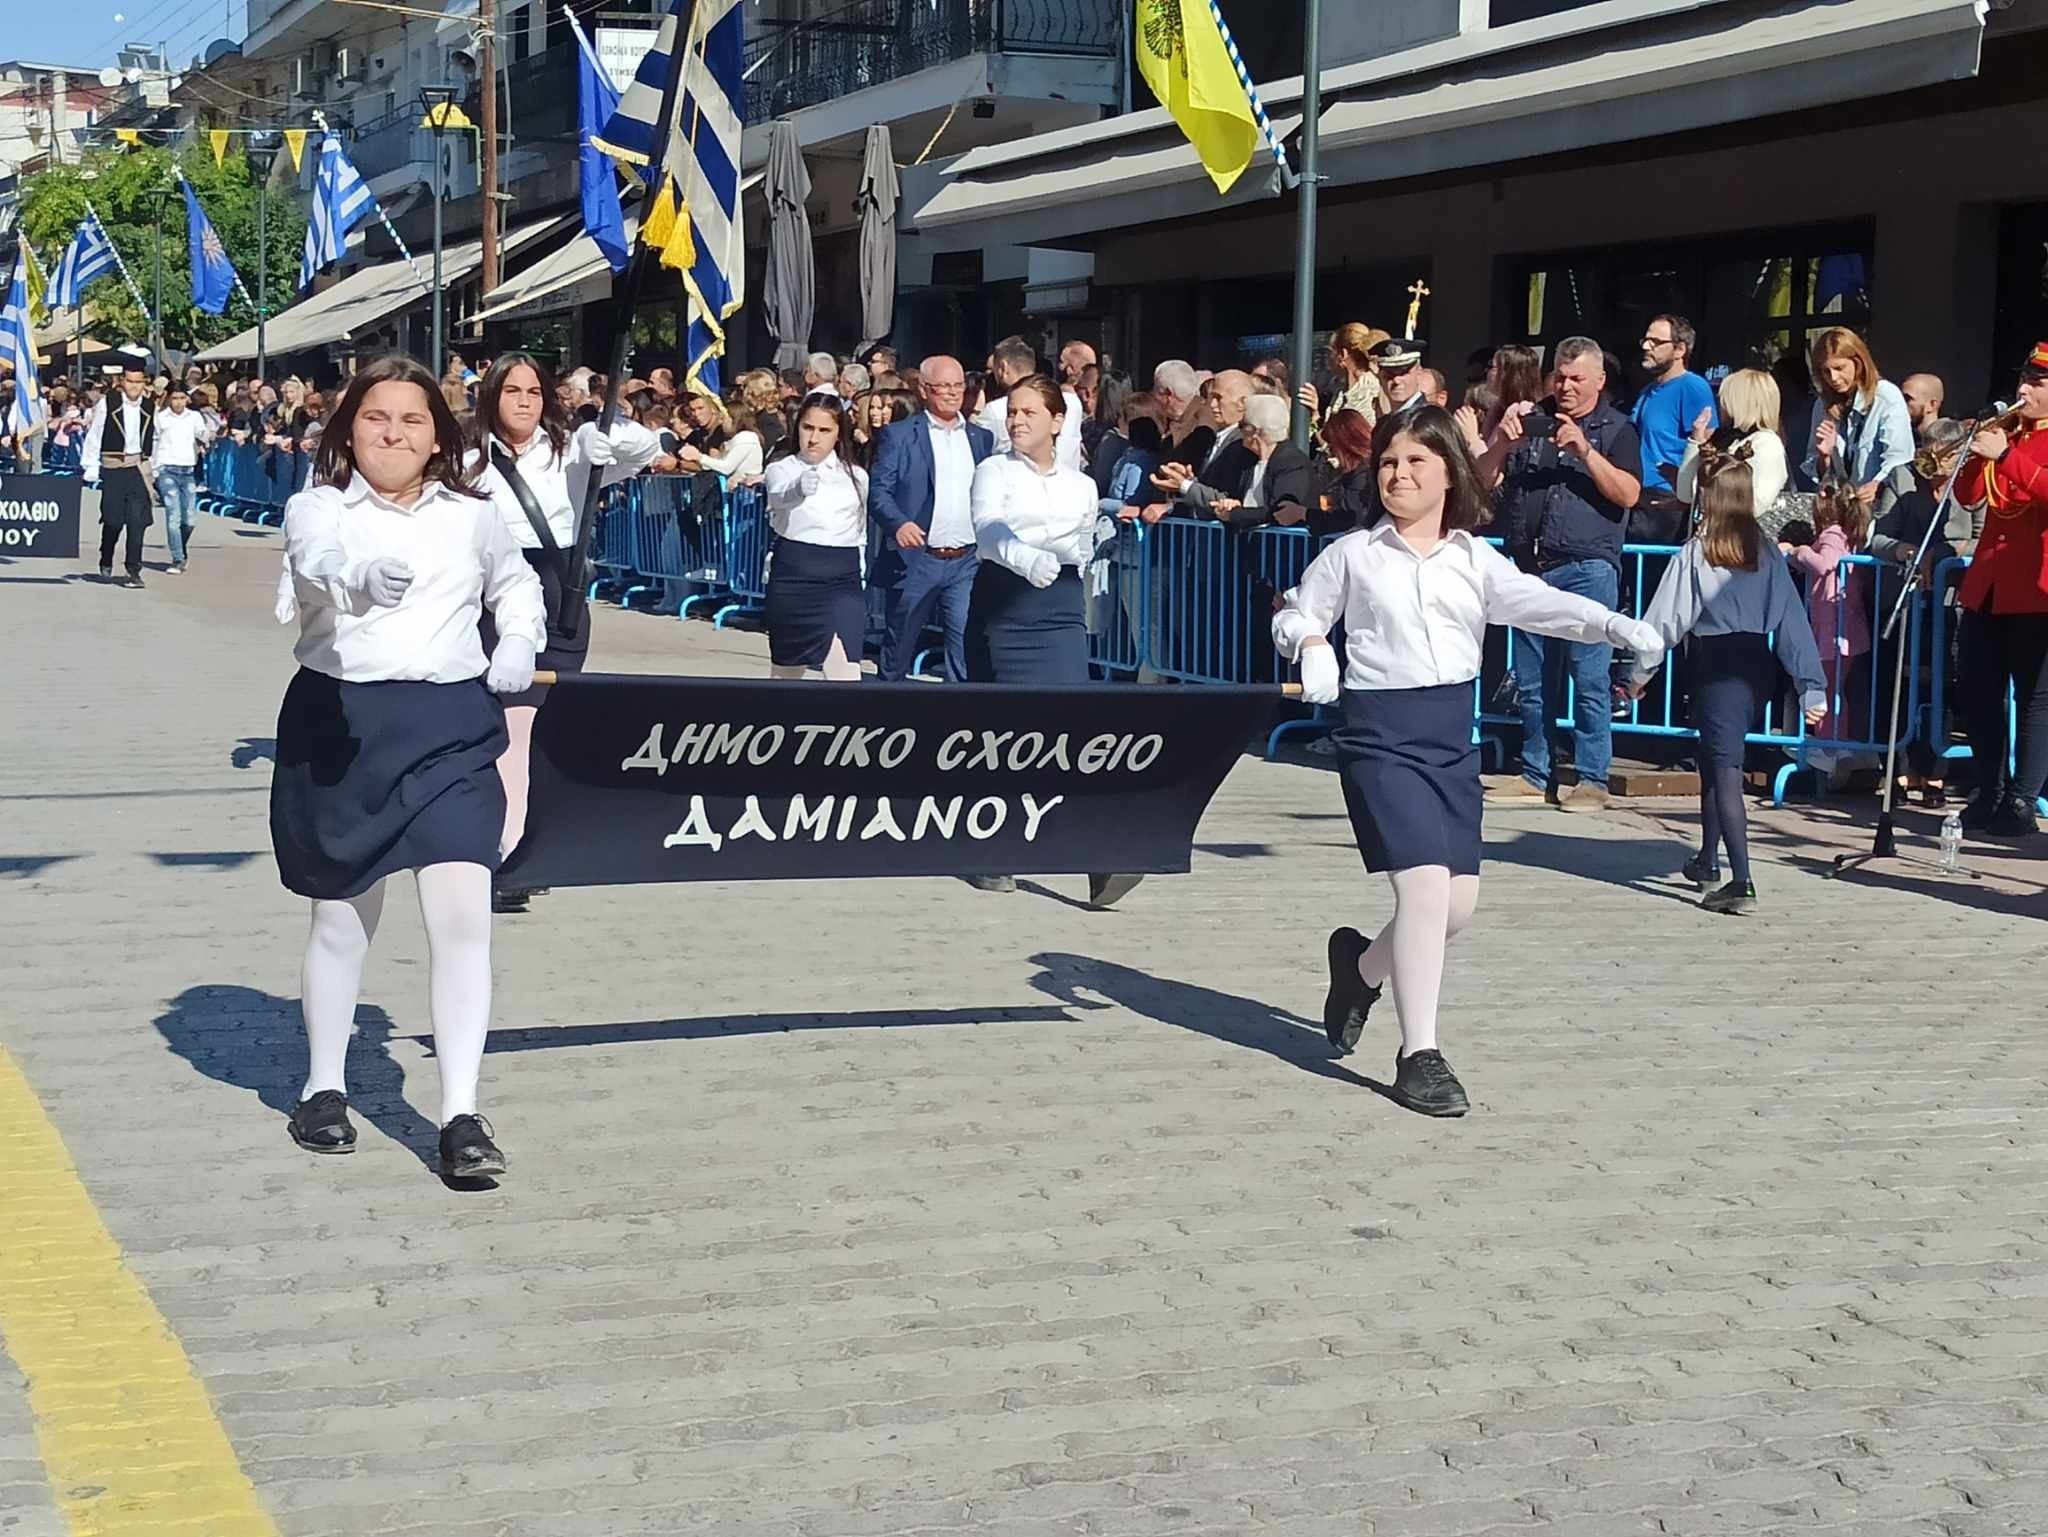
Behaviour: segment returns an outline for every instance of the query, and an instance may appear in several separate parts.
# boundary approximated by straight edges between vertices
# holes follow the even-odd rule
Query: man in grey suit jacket
[[[957,359],[941,355],[926,359],[919,370],[926,411],[882,430],[870,475],[869,510],[886,538],[872,581],[889,592],[878,676],[896,682],[906,677],[920,637],[936,608],[941,613],[945,637],[945,676],[948,682],[965,682],[964,643],[968,605],[977,568],[970,496],[975,468],[995,451],[992,434],[963,417],[964,373]]]

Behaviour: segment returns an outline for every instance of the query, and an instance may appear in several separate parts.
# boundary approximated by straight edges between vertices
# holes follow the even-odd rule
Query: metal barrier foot
[[[722,614],[732,612],[731,595],[723,593],[704,593],[690,596],[682,601],[678,609],[678,618],[690,618],[693,605],[701,603],[709,605],[724,604],[728,606],[718,611]],[[714,620],[715,627],[719,627],[718,621]]]
[[[742,616],[752,616],[760,614],[762,610],[749,601],[728,602],[713,615],[714,629],[723,629],[729,619]]]
[[[1806,770],[1803,764],[1790,762],[1781,766],[1774,775],[1772,793],[1772,805],[1781,809],[1785,803],[1786,790],[1793,775]],[[1818,779],[1824,784],[1825,776],[1818,775],[1818,771],[1809,771],[1816,773]]]
[[[1285,721],[1276,726],[1269,735],[1264,756],[1269,761],[1275,759],[1282,741],[1293,735],[1318,735],[1326,733],[1331,729],[1331,722],[1319,714],[1312,717]]]

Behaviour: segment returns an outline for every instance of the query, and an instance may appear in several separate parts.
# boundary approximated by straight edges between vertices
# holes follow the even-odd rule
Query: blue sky
[[[247,7],[243,0],[0,0],[6,19],[0,27],[0,58],[99,67],[112,63],[119,48],[131,42],[152,44],[168,42],[172,61],[183,65],[217,37],[240,34]]]

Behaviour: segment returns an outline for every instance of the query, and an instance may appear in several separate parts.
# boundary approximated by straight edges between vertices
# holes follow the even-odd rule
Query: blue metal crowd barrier
[[[202,512],[270,526],[282,524],[284,504],[310,479],[310,456],[300,452],[275,449],[258,444],[218,440],[209,447],[201,465],[201,485],[196,504]]]

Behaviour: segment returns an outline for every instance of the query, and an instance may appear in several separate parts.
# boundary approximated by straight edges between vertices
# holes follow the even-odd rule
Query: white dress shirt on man
[[[573,543],[592,468],[588,452],[597,432],[596,423],[587,423],[572,433],[559,456],[546,432],[538,429],[522,451],[512,455],[509,446],[494,436],[491,447],[508,453],[545,516],[557,547],[566,550]],[[507,481],[480,453],[471,460],[476,483],[496,507],[514,543],[522,548],[541,548],[541,540]],[[607,435],[615,454],[615,463],[605,467],[602,484],[608,485],[635,475],[662,453],[659,435],[635,423],[620,420]]]
[[[1014,451],[987,458],[976,468],[972,496],[973,518],[979,555],[1029,579],[1038,552],[1051,551],[1061,566],[1086,567],[1092,552],[1098,499],[1092,479],[1079,470],[1057,463],[1046,473]]]
[[[1056,460],[1060,465],[1079,471],[1083,465],[1081,425],[1085,411],[1078,397],[1071,389],[1062,388],[1065,412],[1056,442]],[[1011,447],[1007,425],[1008,399],[1007,395],[985,403],[977,415],[976,424],[988,429],[994,436],[996,454],[1007,452]]]
[[[1408,689],[1471,681],[1479,675],[1487,625],[1509,626],[1589,644],[1630,644],[1642,627],[1583,597],[1561,591],[1518,567],[1469,530],[1447,534],[1426,557],[1417,555],[1390,521],[1344,536],[1315,559],[1272,621],[1275,644],[1291,659],[1310,636],[1327,636],[1340,620],[1345,630],[1344,688],[1356,690]]]
[[[151,462],[157,468],[197,468],[211,435],[204,417],[189,406],[182,411],[163,410],[155,416],[155,445]]]
[[[284,510],[285,556],[276,609],[278,622],[301,624],[294,655],[305,668],[350,682],[404,680],[452,683],[481,677],[487,665],[477,628],[486,605],[500,636],[526,639],[538,653],[545,641],[544,601],[539,579],[511,539],[500,511],[489,500],[464,496],[431,481],[412,508],[402,508],[374,492],[360,475],[344,486],[319,486],[294,495]],[[368,565],[384,557],[403,561],[412,571],[412,582],[395,607],[372,604],[364,586]]]
[[[814,467],[796,455],[775,461],[764,470],[763,483],[771,525],[779,536],[801,543],[829,547],[865,547],[867,534],[867,475],[861,468],[846,466],[835,453]]]
[[[964,416],[957,415],[949,426],[927,411],[923,420],[928,427],[934,463],[933,512],[926,544],[934,549],[959,549],[975,545],[972,496],[976,466]]]

